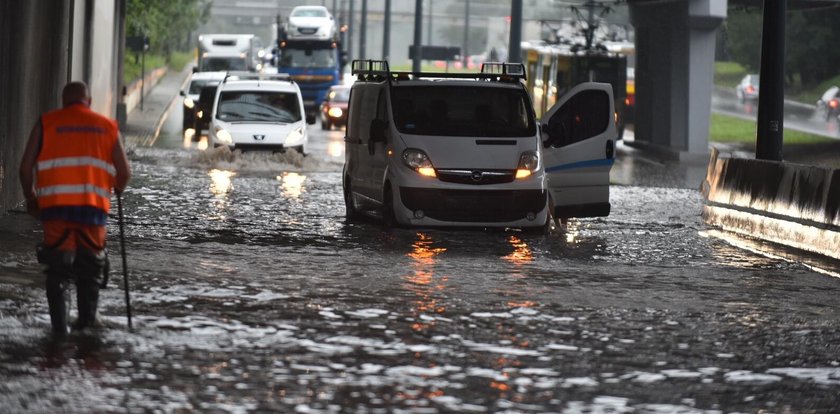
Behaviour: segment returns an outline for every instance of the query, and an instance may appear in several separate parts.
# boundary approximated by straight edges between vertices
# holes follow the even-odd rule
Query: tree
[[[190,46],[187,42],[189,38],[189,34],[209,19],[211,0],[128,0],[126,22],[128,36],[135,36],[144,35],[150,38],[150,47],[153,52],[162,54],[168,58],[174,50],[187,50]]]

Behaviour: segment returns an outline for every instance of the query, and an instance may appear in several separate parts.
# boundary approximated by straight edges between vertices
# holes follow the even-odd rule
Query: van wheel
[[[390,183],[386,182],[382,206],[382,210],[383,226],[388,229],[398,227],[394,211],[394,199]]]
[[[359,217],[359,213],[356,209],[353,203],[352,194],[349,182],[347,178],[345,178],[344,198],[345,204],[345,219],[349,222],[356,221]]]

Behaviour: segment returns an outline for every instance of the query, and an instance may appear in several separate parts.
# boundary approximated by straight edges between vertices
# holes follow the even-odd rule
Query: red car
[[[347,120],[348,103],[350,92],[350,86],[345,86],[332,86],[328,92],[325,99],[320,107],[321,128],[324,130],[330,130],[334,126],[346,126]]]

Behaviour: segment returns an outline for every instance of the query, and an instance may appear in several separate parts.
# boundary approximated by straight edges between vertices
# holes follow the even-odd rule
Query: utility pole
[[[585,5],[588,11],[587,22],[587,27],[585,32],[586,46],[586,50],[592,50],[594,34],[595,30],[595,20],[594,13],[595,5],[594,0],[590,0]]]
[[[412,72],[421,72],[421,62],[422,40],[422,0],[415,0],[415,10],[414,33],[414,55],[412,65]]]
[[[522,0],[512,0],[511,9],[511,16],[509,42],[507,61],[513,63],[520,63],[521,61],[522,10]]]
[[[382,58],[384,60],[389,60],[390,54],[390,43],[391,21],[391,0],[385,0],[384,11],[383,41]]]
[[[427,37],[426,44],[428,45],[432,45],[433,19],[433,0],[428,0],[429,8],[428,22],[427,25],[428,25],[427,30]]]
[[[782,161],[783,149],[784,83],[784,61],[786,0],[763,0],[763,16],[759,88],[760,92],[757,121],[756,146],[756,159]]]
[[[465,0],[465,11],[464,30],[462,48],[461,55],[462,53],[462,67],[466,68],[468,64],[468,47],[469,41],[470,19],[470,0]]]
[[[366,60],[366,42],[367,20],[367,8],[368,0],[362,0],[361,19],[359,38],[359,59]]]
[[[349,11],[347,35],[347,57],[348,61],[352,63],[353,59],[353,32],[354,10],[354,6],[355,0],[349,0]]]

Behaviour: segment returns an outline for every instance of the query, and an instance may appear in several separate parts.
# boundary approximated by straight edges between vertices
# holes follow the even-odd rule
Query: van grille
[[[545,208],[547,198],[545,191],[541,190],[452,190],[400,187],[400,194],[403,205],[413,211],[422,210],[426,217],[441,221],[460,222],[509,222],[524,219],[529,212],[536,214]]]
[[[513,182],[515,177],[515,170],[483,170],[437,169],[436,174],[439,180],[446,182],[453,183],[475,185],[482,185],[508,183]]]

